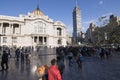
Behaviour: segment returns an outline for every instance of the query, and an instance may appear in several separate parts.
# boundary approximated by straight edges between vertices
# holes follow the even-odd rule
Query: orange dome
[[[44,16],[43,12],[41,11],[40,10],[38,5],[36,9],[37,10],[35,10],[31,13],[34,15],[40,16]]]

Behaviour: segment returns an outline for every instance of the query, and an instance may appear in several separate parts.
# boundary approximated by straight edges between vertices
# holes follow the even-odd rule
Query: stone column
[[[0,24],[0,35],[1,33],[1,22]]]
[[[37,46],[39,43],[39,36],[37,36]]]
[[[34,36],[31,36],[31,42],[33,47],[33,41],[34,43],[33,39],[34,41]]]
[[[7,33],[11,34],[11,24],[9,22],[9,32]]]
[[[2,34],[3,24],[4,23],[0,23],[0,34]]]
[[[62,30],[62,36],[65,36],[66,35],[64,31],[66,30],[64,28],[60,29]]]
[[[47,41],[48,41],[46,36],[46,47],[47,45]]]
[[[61,36],[63,36],[63,29],[61,27]]]
[[[1,39],[2,31],[3,23],[0,23],[0,47],[1,45]]]
[[[3,34],[3,23],[1,23],[1,34]]]
[[[19,34],[21,34],[21,24],[19,24]]]
[[[44,35],[42,38],[42,46],[44,43]]]
[[[46,44],[48,48],[49,46],[48,47],[49,44],[49,39],[48,41],[49,37],[47,35],[46,40]]]
[[[9,24],[10,32],[10,36],[11,34],[11,24]]]
[[[13,35],[13,24],[11,24],[11,35]]]

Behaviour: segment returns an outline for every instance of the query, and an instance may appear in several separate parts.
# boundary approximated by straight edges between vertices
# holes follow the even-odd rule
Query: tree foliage
[[[95,37],[95,42],[98,43],[106,43],[111,44],[116,43],[120,44],[120,26],[111,26],[113,27],[107,26],[103,26],[105,27],[100,27],[96,28],[96,29],[93,33],[94,39]],[[105,40],[105,34],[103,33],[107,33],[107,40]]]

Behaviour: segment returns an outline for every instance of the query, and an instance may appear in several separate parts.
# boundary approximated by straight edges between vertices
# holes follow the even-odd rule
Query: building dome
[[[39,6],[37,6],[37,7],[32,13],[33,15],[38,16],[44,16],[43,12],[39,9]]]

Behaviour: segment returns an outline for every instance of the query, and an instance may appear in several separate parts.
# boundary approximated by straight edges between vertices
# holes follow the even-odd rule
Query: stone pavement
[[[63,80],[120,80],[120,75],[119,77],[120,73],[120,51],[119,53],[117,52],[118,53],[114,53],[111,58],[103,60],[99,59],[101,58],[95,57],[85,57],[85,61],[83,63],[83,69],[79,69],[76,63],[74,63],[72,67],[68,67],[67,65],[63,76]],[[65,62],[68,63],[68,61]]]
[[[107,60],[106,59],[104,60],[99,59],[101,58],[95,57],[85,57],[85,59],[83,63],[83,68],[81,69],[78,68],[76,63],[75,60],[73,60],[74,62],[72,66],[73,67],[69,67],[68,65],[68,61],[69,60],[65,59],[65,70],[63,74],[63,80],[120,80],[120,53],[114,53],[112,57],[111,58]],[[27,63],[22,64],[19,60],[19,62],[17,62],[13,59],[15,58],[11,58],[9,62],[9,69],[8,71],[0,72],[0,80],[38,80],[38,79],[37,75],[35,71],[39,65],[44,64],[44,60],[45,62],[49,62],[50,61],[45,58],[51,58],[55,57],[54,53],[53,55],[46,55],[50,57],[46,57],[43,55],[39,56],[41,57],[39,57],[35,55],[33,56],[30,64],[25,64]],[[40,56],[44,56],[45,57],[42,57]],[[0,68],[1,70],[1,66]]]

